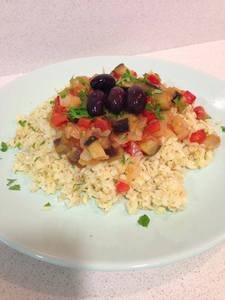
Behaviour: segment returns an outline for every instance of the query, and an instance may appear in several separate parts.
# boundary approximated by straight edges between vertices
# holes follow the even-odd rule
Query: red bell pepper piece
[[[208,114],[207,114],[202,106],[198,106],[194,108],[194,111],[196,114],[197,119],[201,120],[205,120],[208,116]]]
[[[98,118],[94,121],[93,126],[96,128],[98,128],[102,131],[111,130],[111,125],[109,121],[101,118]]]
[[[161,126],[160,125],[160,121],[158,120],[154,120],[150,123],[149,123],[147,127],[146,126],[143,132],[143,135],[150,135],[160,130]]]
[[[204,142],[206,138],[206,133],[204,129],[199,129],[201,130],[197,130],[197,131],[192,133],[189,139],[190,141],[190,142],[194,143],[198,143],[200,144],[204,143]]]
[[[193,95],[190,91],[187,91],[183,92],[183,95],[185,99],[185,101],[187,104],[191,104],[195,101],[196,97],[197,96]]]
[[[147,118],[148,123],[152,121],[157,119],[155,114],[152,112],[148,111],[144,111],[142,114],[143,116]]]
[[[60,98],[58,95],[55,100],[55,102],[54,106],[53,111],[58,113],[62,112],[66,112],[68,111],[66,107],[62,106],[60,103]]]
[[[59,127],[67,123],[68,122],[68,118],[66,114],[61,112],[53,112],[51,119],[51,121],[50,121],[53,126],[55,127]]]
[[[133,141],[131,141],[123,145],[123,147],[125,151],[126,152],[132,156],[137,156],[142,155],[142,153],[138,145],[138,144]]]
[[[128,184],[122,181],[120,181],[116,183],[116,189],[117,193],[125,193],[129,191],[130,187]]]
[[[77,123],[78,126],[83,128],[88,129],[90,127],[91,121],[90,119],[86,118],[80,118]]]
[[[151,74],[147,76],[147,80],[153,85],[158,86],[160,85],[160,81],[156,75],[152,74]]]

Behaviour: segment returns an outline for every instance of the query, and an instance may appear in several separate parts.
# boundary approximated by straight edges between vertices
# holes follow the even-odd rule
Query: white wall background
[[[4,75],[32,70],[40,66],[62,60],[76,57],[107,54],[133,54],[147,52],[191,44],[221,39],[225,39],[225,0],[114,0],[11,0],[0,0],[0,75]]]

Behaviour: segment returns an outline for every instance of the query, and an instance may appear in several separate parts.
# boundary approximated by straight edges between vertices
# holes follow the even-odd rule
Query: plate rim
[[[48,254],[39,252],[34,249],[24,247],[23,245],[10,240],[0,235],[0,242],[21,253],[27,255],[40,261],[60,266],[84,270],[119,271],[124,271],[142,269],[157,267],[177,262],[200,254],[221,243],[225,240],[225,228],[224,233],[216,235],[214,239],[207,240],[198,247],[192,247],[187,250],[172,254],[156,259],[155,261],[144,259],[144,262],[140,261],[140,264],[134,264],[130,262],[123,263],[105,262],[95,261],[93,264],[89,261],[76,262],[66,261]],[[0,92],[5,89],[7,89],[13,84],[18,83],[22,80],[23,81],[31,75],[40,72],[62,65],[66,63],[70,63],[82,60],[98,60],[101,58],[108,59],[112,58],[117,59],[142,59],[150,62],[153,61],[175,66],[182,67],[191,71],[195,71],[200,75],[210,78],[212,78],[225,86],[225,81],[222,79],[193,67],[187,65],[164,59],[139,55],[102,55],[97,56],[81,57],[66,60],[43,66],[16,78],[0,88]]]

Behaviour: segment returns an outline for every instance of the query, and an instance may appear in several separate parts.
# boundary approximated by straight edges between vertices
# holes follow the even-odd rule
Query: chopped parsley
[[[48,208],[51,207],[51,203],[49,202],[48,202],[44,204],[44,208]]]
[[[11,185],[9,188],[9,190],[17,191],[20,190],[20,185],[18,184],[14,184],[16,185]]]
[[[45,143],[45,141],[42,141],[40,144],[40,146],[44,145]]]
[[[145,79],[139,79],[133,76],[132,75],[129,69],[127,69],[122,75],[120,79],[117,81],[117,85],[122,86],[127,84],[125,83],[131,83],[129,82],[138,83],[147,83],[147,80]]]
[[[30,128],[35,132],[37,132],[37,130],[30,124],[32,123],[27,123]]]
[[[87,81],[83,78],[82,77],[78,77],[74,79],[78,79],[78,80],[82,85],[86,86],[87,85]]]
[[[89,115],[87,111],[87,108],[85,104],[81,104],[79,108],[73,108],[75,107],[70,108],[69,112],[68,113],[69,118],[71,121],[75,121],[73,120],[78,119],[82,117],[89,117]]]
[[[148,226],[150,222],[150,218],[146,215],[141,215],[143,216],[140,216],[138,220],[138,224],[139,224],[144,227],[148,227]]]
[[[121,158],[121,163],[124,165],[126,162],[126,158],[124,154],[123,154]]]
[[[58,93],[58,94],[62,99],[66,97],[68,93],[68,91],[69,90],[65,89],[59,92]]]
[[[55,100],[51,100],[50,103],[50,104],[54,104],[55,102]]]
[[[8,146],[7,143],[3,142],[1,142],[0,147],[0,151],[5,152],[8,150]]]
[[[7,179],[8,183],[7,182],[7,186],[9,186],[16,182],[17,179]]]
[[[7,183],[8,189],[13,191],[17,191],[21,189],[19,188],[21,188],[19,184],[16,184],[16,180],[18,179],[7,179],[8,182]]]
[[[18,122],[21,127],[25,127],[25,126],[27,122],[27,120],[19,120]]]
[[[22,145],[19,141],[16,145],[16,148],[21,149]]]
[[[87,100],[87,96],[85,92],[82,90],[81,90],[79,94],[80,99],[83,101]]]
[[[152,96],[156,94],[161,94],[162,92],[163,91],[157,88],[153,88],[151,89],[150,89],[146,92],[148,96]]]
[[[147,103],[146,107],[145,108],[146,110],[150,110],[151,111],[156,115],[157,119],[162,120],[163,118],[163,116],[161,114],[161,108],[159,103],[157,103],[154,107],[151,103]]]
[[[223,132],[225,132],[225,126],[221,126],[222,133]]]

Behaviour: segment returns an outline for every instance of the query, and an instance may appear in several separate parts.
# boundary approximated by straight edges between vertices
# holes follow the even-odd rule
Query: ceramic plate
[[[48,196],[41,192],[32,194],[29,190],[30,180],[26,176],[12,173],[12,166],[15,152],[11,150],[0,154],[0,239],[13,248],[39,259],[66,266],[92,269],[111,270],[133,269],[143,267],[150,267],[172,262],[198,253],[222,241],[225,236],[225,186],[224,182],[225,174],[225,145],[223,137],[221,146],[216,153],[214,161],[210,166],[201,170],[188,172],[185,180],[185,184],[188,195],[188,204],[186,210],[175,214],[167,213],[160,216],[150,212],[151,223],[148,228],[144,228],[137,224],[137,219],[143,212],[133,216],[129,216],[122,204],[117,205],[107,214],[102,213],[92,201],[86,206],[82,205],[68,210],[62,203],[58,203],[55,196]],[[0,90],[0,141],[4,141],[14,136],[16,125],[15,117],[19,113],[25,114],[30,112],[39,104],[55,94],[58,89],[63,88],[73,75],[79,75],[101,73],[104,67],[106,72],[122,62],[141,73],[152,70],[160,74],[164,81],[182,88],[190,90],[198,97],[198,102],[203,104],[212,117],[225,124],[225,83],[211,76],[177,64],[160,60],[153,60],[140,57],[93,57],[67,61],[46,67],[35,71],[14,81]],[[17,178],[21,186],[21,191],[9,191],[6,185],[7,178]],[[52,201],[52,207],[47,211],[43,210],[43,205],[48,201]]]

